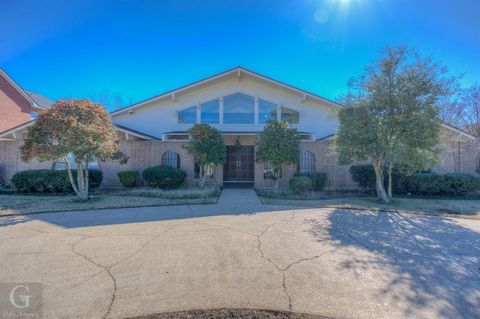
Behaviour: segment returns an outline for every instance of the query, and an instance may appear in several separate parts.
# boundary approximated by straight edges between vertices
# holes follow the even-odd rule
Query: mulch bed
[[[206,319],[237,319],[235,318],[242,319],[333,319],[333,318],[315,315],[293,313],[289,312],[269,310],[243,309],[212,309],[208,310],[196,310],[173,312],[154,314],[129,319],[191,319],[195,318]]]

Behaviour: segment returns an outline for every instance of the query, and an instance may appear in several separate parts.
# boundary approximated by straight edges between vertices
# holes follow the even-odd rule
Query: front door
[[[227,181],[233,182],[237,181],[241,182],[254,181],[254,146],[241,146],[227,145],[226,148],[226,162],[224,165],[224,180]]]

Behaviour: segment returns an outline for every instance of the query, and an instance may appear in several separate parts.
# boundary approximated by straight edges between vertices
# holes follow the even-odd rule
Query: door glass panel
[[[255,117],[255,113],[254,98],[245,94],[241,93],[236,93],[231,95],[224,97],[224,101],[223,112],[224,110],[223,123],[226,124],[254,124]]]
[[[258,105],[259,109],[259,124],[266,124],[269,120],[273,120],[276,121],[277,119],[277,105],[271,102],[265,101],[266,100],[259,99]]]
[[[201,123],[204,124],[218,124],[219,122],[219,100],[217,99],[212,101],[201,104]]]
[[[283,106],[281,108],[281,120],[289,122],[291,124],[298,124],[299,122],[299,112],[296,111]]]
[[[181,124],[195,124],[196,122],[196,114],[197,114],[196,110],[196,106],[194,106],[189,108],[188,108],[178,112],[178,123]]]

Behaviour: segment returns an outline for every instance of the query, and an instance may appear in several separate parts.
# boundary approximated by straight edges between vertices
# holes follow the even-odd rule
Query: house
[[[111,161],[96,163],[104,173],[103,188],[120,186],[116,174],[120,170],[135,169],[141,171],[147,167],[163,164],[183,169],[187,174],[187,184],[194,184],[200,172],[194,158],[182,147],[188,139],[187,130],[196,123],[207,123],[221,130],[226,145],[227,159],[223,167],[216,167],[208,183],[219,185],[236,184],[254,185],[260,187],[272,185],[270,163],[260,163],[255,161],[255,141],[268,120],[285,120],[298,129],[301,137],[299,163],[295,166],[284,166],[282,174],[284,184],[296,172],[307,172],[321,171],[327,173],[328,179],[327,187],[333,189],[354,188],[347,166],[338,165],[332,142],[338,123],[336,112],[341,105],[317,95],[241,67],[237,67],[218,74],[112,112],[111,116],[119,135],[121,151],[129,157],[128,163],[124,165]],[[475,137],[455,127],[443,125],[440,164],[432,170],[440,172],[476,172],[479,148]],[[9,139],[0,143],[0,178],[7,182],[12,174],[16,171],[33,167],[54,167],[55,163],[24,163],[19,159],[18,150],[24,133],[33,122],[29,122],[0,133],[0,137]]]
[[[10,78],[6,72],[0,69],[0,132],[15,127],[28,121],[36,117],[36,113],[49,107],[54,103],[51,100],[38,94],[26,90],[22,88]]]

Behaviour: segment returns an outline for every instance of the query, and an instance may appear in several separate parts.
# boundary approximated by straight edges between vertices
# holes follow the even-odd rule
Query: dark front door
[[[226,162],[224,165],[224,181],[237,181],[241,182],[252,181],[254,180],[254,146],[226,146]]]

